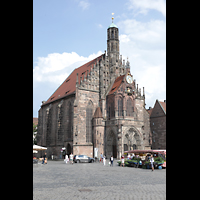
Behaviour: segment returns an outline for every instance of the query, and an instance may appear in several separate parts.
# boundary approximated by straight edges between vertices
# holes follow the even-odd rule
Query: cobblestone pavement
[[[33,164],[33,200],[40,199],[40,200],[47,199],[71,199],[75,200],[90,199],[96,200],[101,199],[118,200],[123,199],[143,199],[147,200],[149,199],[158,200],[166,199],[166,169],[159,170],[155,169],[152,173],[151,169],[146,169],[127,167],[118,167],[116,161],[114,161],[114,167],[110,167],[107,160],[107,165],[105,166],[101,163],[82,163],[70,165],[69,163],[67,164],[63,161],[48,161],[48,164],[43,165],[39,164]]]

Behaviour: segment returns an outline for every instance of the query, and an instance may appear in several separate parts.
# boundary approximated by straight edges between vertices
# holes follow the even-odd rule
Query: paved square
[[[33,199],[75,199],[73,200],[91,199],[95,200],[102,199],[116,200],[123,199],[154,199],[166,199],[166,169],[159,170],[157,169],[152,172],[151,169],[146,169],[127,167],[118,167],[116,161],[114,161],[114,167],[110,167],[107,160],[107,165],[103,167],[103,163],[82,163],[70,165],[69,163],[67,164],[63,161],[48,161],[48,164],[44,165],[38,164],[33,164]]]

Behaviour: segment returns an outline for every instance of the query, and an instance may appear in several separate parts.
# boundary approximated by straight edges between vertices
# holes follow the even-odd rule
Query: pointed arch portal
[[[129,128],[126,132],[124,139],[124,151],[138,149],[142,148],[141,147],[142,141],[137,129],[133,128]]]
[[[106,152],[107,156],[106,154],[107,158],[109,158],[112,154],[114,158],[117,158],[117,143],[115,135],[113,131],[112,131],[108,134],[107,141],[107,154]]]

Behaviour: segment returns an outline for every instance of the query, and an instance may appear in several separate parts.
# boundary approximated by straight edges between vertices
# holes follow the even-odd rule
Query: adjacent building
[[[155,108],[150,108],[148,111],[150,115],[150,126],[152,135],[151,140],[152,145],[152,149],[166,149],[166,99],[164,102],[157,100],[156,101],[154,107]]]

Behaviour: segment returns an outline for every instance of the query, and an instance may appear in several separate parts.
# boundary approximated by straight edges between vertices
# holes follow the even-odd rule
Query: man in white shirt
[[[106,156],[104,154],[103,161],[104,167],[106,164]]]
[[[112,165],[113,168],[113,156],[110,157],[110,163],[111,161],[110,166]]]

